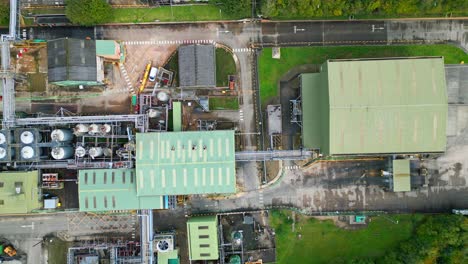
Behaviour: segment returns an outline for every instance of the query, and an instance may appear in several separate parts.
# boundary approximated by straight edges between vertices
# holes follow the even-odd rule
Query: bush
[[[104,0],[66,0],[66,15],[72,23],[81,25],[86,26],[91,26],[108,22],[113,18],[113,10],[111,6]]]

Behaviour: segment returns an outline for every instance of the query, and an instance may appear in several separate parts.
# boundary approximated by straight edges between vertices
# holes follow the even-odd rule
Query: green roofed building
[[[417,57],[413,58],[366,59],[346,60],[329,60],[321,66],[320,73],[301,74],[302,118],[302,134],[304,147],[312,149],[319,148],[324,155],[413,153],[431,153],[444,152],[446,147],[446,124],[448,108],[443,57]]]
[[[157,255],[157,263],[160,264],[178,264],[180,263],[178,255],[178,249],[175,249],[170,251],[164,252],[158,252]]]
[[[117,210],[157,209],[163,209],[163,200],[162,196],[157,196],[137,197],[135,169],[95,169],[93,170],[79,170],[79,201],[80,211],[89,212],[93,212]]]
[[[29,213],[36,209],[40,209],[42,206],[40,193],[38,184],[39,182],[39,176],[38,171],[31,171],[27,172],[6,172],[0,173],[0,214],[24,214]]]
[[[136,158],[137,188],[138,196],[171,195],[212,194],[218,193],[220,194],[235,193],[236,189],[235,172],[235,159],[234,130],[220,130],[216,131],[198,131],[155,133],[136,133]]]
[[[215,260],[219,258],[218,247],[218,235],[217,220],[217,216],[205,216],[201,217],[196,217],[190,218],[187,222],[187,231],[189,251],[189,260]]]
[[[411,191],[410,174],[410,161],[408,160],[393,160],[393,191],[396,192],[402,192]]]
[[[172,112],[173,120],[172,125],[173,123],[173,130],[174,132],[178,132],[182,131],[182,106],[181,102],[173,102],[173,108]]]

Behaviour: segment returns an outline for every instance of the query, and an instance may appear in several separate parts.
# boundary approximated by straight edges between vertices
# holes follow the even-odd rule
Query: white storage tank
[[[90,147],[88,154],[89,152],[90,157],[94,158],[99,157],[103,155],[103,149],[100,147],[92,147],[91,149]]]
[[[107,124],[105,124],[101,126],[100,127],[101,134],[107,134],[111,132],[111,125]]]
[[[110,148],[105,147],[107,148],[103,148],[103,155],[107,157],[113,156],[112,155],[112,149]]]
[[[6,158],[7,158],[7,149],[4,147],[0,147],[0,160],[2,160]]]
[[[94,135],[100,132],[100,125],[96,124],[91,124],[89,127],[88,132],[90,135]]]
[[[57,160],[60,160],[67,159],[73,156],[73,148],[68,146],[64,146],[66,147],[56,147],[52,148],[51,153],[52,157]]]
[[[22,147],[20,152],[21,158],[27,160],[35,158],[35,157],[40,154],[35,152],[37,151],[32,147],[30,146],[26,146]]]
[[[22,132],[21,131],[20,138],[21,143],[26,144],[31,144],[35,142],[40,142],[41,140],[40,135],[37,134],[36,136],[33,132],[34,131],[26,130]],[[36,137],[37,135],[37,139]]]
[[[155,118],[161,115],[161,111],[154,109],[149,109],[147,112],[148,117],[151,118]]]
[[[169,100],[169,96],[166,92],[162,91],[157,94],[157,99],[160,101],[165,102]]]
[[[77,124],[74,129],[74,131],[75,135],[80,136],[86,133],[88,133],[89,127],[87,124]]]
[[[2,145],[6,143],[7,139],[6,140],[6,135],[4,133],[0,133],[0,145]]]
[[[83,158],[86,154],[86,149],[84,147],[80,146],[78,146],[75,150],[75,156],[79,158]]]
[[[72,140],[73,136],[71,130],[65,129],[54,129],[51,134],[51,138],[53,141],[57,141],[61,142],[68,141]]]

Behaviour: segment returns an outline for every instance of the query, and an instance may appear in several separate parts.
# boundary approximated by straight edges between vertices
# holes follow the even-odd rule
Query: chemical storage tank
[[[67,159],[73,156],[73,148],[68,146],[64,146],[66,147],[56,147],[52,148],[51,152],[51,156],[56,160],[60,160]]]
[[[166,92],[162,91],[160,91],[157,95],[157,99],[160,101],[165,102],[169,100],[169,96]]]
[[[107,124],[103,124],[105,125],[101,125],[100,128],[101,134],[107,134],[111,132],[111,125]]]
[[[20,152],[21,158],[21,159],[25,160],[29,160],[34,159],[39,155],[40,155],[40,153],[36,153],[36,151],[33,147],[29,146],[25,146],[23,147],[22,147]]]
[[[111,148],[109,148],[105,147],[107,148],[103,148],[103,155],[107,157],[113,156],[112,155],[113,153]]]
[[[24,130],[26,131],[22,131],[20,135],[20,142],[23,144],[31,144],[35,142],[40,142],[41,140],[41,138],[39,134],[34,133],[34,131],[28,130]]]
[[[2,132],[4,132],[3,130],[0,134],[0,145],[2,145],[6,143],[7,142],[7,138],[5,134]]]
[[[78,146],[75,150],[75,156],[79,158],[83,158],[86,154],[86,149],[84,147],[80,146]]]
[[[77,124],[74,129],[74,134],[78,136],[80,136],[86,133],[88,133],[89,127],[87,124]]]
[[[51,138],[53,141],[57,141],[61,142],[68,141],[72,140],[73,136],[71,130],[65,129],[54,129],[51,133]]]
[[[91,135],[94,135],[99,133],[100,131],[100,125],[96,124],[91,124],[88,129],[88,133]]]
[[[149,109],[147,112],[148,117],[151,118],[155,118],[161,115],[161,111],[154,109]]]
[[[229,259],[229,264],[241,264],[241,259],[239,255],[231,255]]]
[[[0,160],[5,160],[7,157],[7,153],[8,155],[7,149],[4,147],[0,147]]]
[[[93,147],[89,149],[89,154],[91,158],[94,158],[99,157],[103,155],[103,149],[100,147]]]

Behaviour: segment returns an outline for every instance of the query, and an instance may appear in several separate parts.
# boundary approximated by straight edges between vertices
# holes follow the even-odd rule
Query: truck
[[[17,252],[15,248],[11,245],[6,245],[8,246],[4,246],[3,253],[4,253],[10,257],[12,257],[16,256]]]

